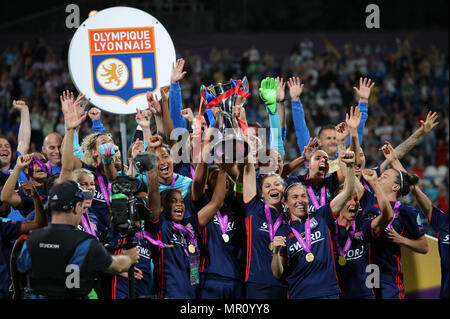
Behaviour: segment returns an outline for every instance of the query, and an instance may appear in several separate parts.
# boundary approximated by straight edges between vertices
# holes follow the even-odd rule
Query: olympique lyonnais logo
[[[127,104],[131,98],[139,95],[144,94],[148,91],[153,92],[157,87],[157,75],[154,32],[154,27],[134,27],[132,28],[98,29],[93,29],[89,30],[89,39],[92,74],[93,91],[98,95],[105,96],[112,96],[121,99]]]

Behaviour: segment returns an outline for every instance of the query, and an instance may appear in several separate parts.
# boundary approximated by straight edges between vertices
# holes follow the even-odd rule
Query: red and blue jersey
[[[339,177],[337,171],[327,175],[324,179],[323,183],[317,186],[311,185],[313,191],[316,197],[319,204],[321,203],[321,191],[323,186],[325,186],[325,204],[330,203],[334,196],[334,194],[339,187]],[[306,175],[291,176],[285,180],[286,185],[289,185],[298,182],[302,183],[304,185],[309,186],[308,178],[308,174],[304,174]],[[310,197],[309,204],[309,212],[313,214],[316,210]]]
[[[285,271],[289,288],[289,299],[299,299],[316,298],[330,296],[337,296],[340,292],[335,266],[333,251],[333,245],[330,232],[334,227],[334,217],[329,204],[318,209],[313,215],[310,215],[311,239],[311,252],[314,256],[313,262],[307,262],[305,258],[307,253],[303,248],[293,233],[291,227],[297,230],[304,239],[305,235],[305,222],[299,220],[291,221],[291,226],[285,224],[280,227],[277,232],[277,236],[282,236],[286,237],[286,247],[282,247],[280,251],[280,255],[285,255],[287,259],[287,265]]]
[[[245,239],[244,218],[243,207],[238,207],[236,199],[225,199],[225,205],[219,210],[222,216],[228,216],[226,232],[229,239],[226,243],[222,237],[223,233],[219,221],[219,217],[217,213],[214,216],[201,231],[201,242],[203,249],[201,268],[201,272],[220,276],[238,280],[243,280],[244,269],[245,249],[244,243]],[[205,205],[209,202],[209,196],[205,193],[200,201],[194,202],[196,207],[195,214]]]
[[[191,285],[190,276],[190,259],[185,251],[189,240],[176,229],[171,221],[161,214],[158,220],[146,224],[146,230],[163,243],[173,245],[173,247],[168,247],[162,248],[153,246],[152,253],[154,257],[154,292],[158,298],[183,299],[196,299],[196,289],[197,285]],[[184,226],[188,226],[193,231],[197,238],[199,233],[198,216],[195,214],[184,219],[181,223]]]
[[[344,226],[338,226],[338,232],[332,231],[337,274],[341,291],[340,297],[344,299],[372,299],[375,297],[373,289],[366,285],[366,280],[368,275],[367,266],[371,264],[370,257],[370,248],[369,241],[378,236],[372,233],[371,224],[374,218],[364,219],[362,214],[358,214],[355,223],[355,231],[352,235],[351,228],[347,230]],[[339,254],[336,241],[339,241],[340,247],[344,247],[348,237],[352,242],[344,257],[346,262],[342,265],[338,263]]]
[[[143,235],[142,237],[139,232],[135,237],[134,241],[137,245],[139,252],[139,262],[134,266],[142,271],[143,279],[135,279],[135,291],[136,297],[147,296],[151,295],[152,272],[153,266],[152,268],[151,251],[152,245]],[[123,299],[128,298],[128,278],[117,275],[112,275],[111,294],[111,299]],[[113,247],[119,247],[126,243],[126,238],[113,229],[111,227],[107,235],[107,242]],[[114,256],[123,253],[123,247],[114,252]]]
[[[379,267],[380,271],[380,289],[376,290],[377,298],[386,299],[403,299],[405,296],[403,280],[403,273],[401,260],[401,251],[400,246],[387,240],[387,229],[381,235],[370,243],[371,257],[371,262]],[[420,238],[425,234],[423,226],[421,224],[419,212],[407,205],[401,204],[398,209],[398,214],[394,218],[392,222],[392,228],[400,235],[413,240]],[[361,205],[365,202],[363,214],[365,218],[375,218],[381,211],[370,209],[370,205],[378,209],[377,199],[369,192],[365,192],[366,199],[361,199]],[[393,210],[396,202],[390,202]]]
[[[4,218],[0,218],[0,299],[8,299],[9,297],[8,290],[9,292],[9,286],[11,282],[10,277],[10,257],[14,241],[18,238],[20,234],[20,230],[22,223]]]
[[[244,280],[248,282],[258,283],[272,286],[287,287],[287,283],[283,280],[276,279],[273,275],[271,268],[272,256],[272,252],[269,248],[270,240],[268,224],[265,213],[265,205],[259,194],[256,194],[248,203],[244,203],[245,213],[245,224],[247,236],[246,243],[247,248],[246,253],[246,270]],[[281,213],[270,207],[270,213],[274,224]]]
[[[441,260],[441,283],[440,298],[445,299],[449,299],[449,232],[449,218],[448,213],[445,213],[438,208],[433,206],[431,217],[428,222],[433,228],[436,231],[438,239],[438,244],[439,252]]]

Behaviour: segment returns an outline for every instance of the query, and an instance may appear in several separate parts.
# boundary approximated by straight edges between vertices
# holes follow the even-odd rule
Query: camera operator
[[[76,229],[80,222],[81,216],[85,210],[84,200],[92,197],[90,191],[83,191],[75,181],[66,181],[53,187],[49,195],[49,206],[52,216],[52,220],[49,226],[30,233],[23,247],[17,264],[19,272],[27,273],[29,286],[28,291],[32,294],[31,298],[65,299],[70,298],[86,298],[93,287],[95,276],[103,272],[120,273],[128,270],[132,264],[136,264],[139,258],[137,248],[123,251],[121,255],[111,256],[93,235]]]

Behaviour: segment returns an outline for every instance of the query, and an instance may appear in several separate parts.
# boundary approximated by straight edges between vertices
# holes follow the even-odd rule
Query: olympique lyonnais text
[[[138,27],[136,28],[101,29],[89,30],[89,41],[91,54],[111,54],[126,53],[147,52],[154,51],[154,27]]]

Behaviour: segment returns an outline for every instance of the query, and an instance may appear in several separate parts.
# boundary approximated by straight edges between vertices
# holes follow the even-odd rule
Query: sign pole
[[[120,114],[120,123],[121,143],[121,149],[122,153],[121,156],[123,166],[128,164],[127,157],[127,135],[126,137],[127,132],[126,129],[125,116],[124,114]]]

